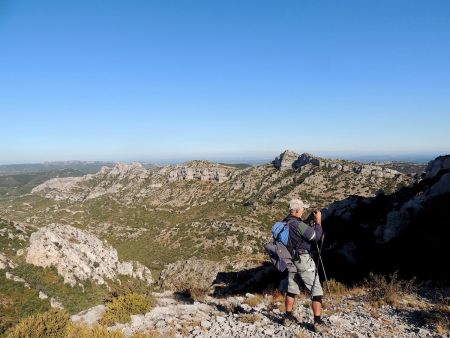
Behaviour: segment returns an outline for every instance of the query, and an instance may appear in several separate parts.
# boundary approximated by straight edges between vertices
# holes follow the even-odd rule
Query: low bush
[[[141,294],[148,296],[151,290],[147,284],[144,281],[133,278],[126,279],[124,277],[121,283],[110,283],[110,290],[104,299],[104,302],[112,302],[115,298],[132,293],[136,293]]]
[[[64,337],[67,326],[69,322],[69,316],[66,311],[57,309],[52,309],[46,312],[33,315],[22,320],[11,330],[7,337],[10,338],[21,338],[25,337],[30,338],[42,338],[40,337],[57,338]]]
[[[131,294],[124,295],[114,299],[111,303],[107,304],[106,311],[100,323],[108,326],[117,323],[125,323],[129,321],[131,315],[144,313],[149,310],[153,305],[153,300],[151,297],[141,294],[133,293],[129,293]]]
[[[375,275],[371,273],[365,282],[368,289],[368,297],[370,302],[378,307],[384,304],[394,306],[398,305],[402,295],[416,293],[417,287],[414,279],[407,281],[399,279],[396,271],[387,278],[381,275]]]

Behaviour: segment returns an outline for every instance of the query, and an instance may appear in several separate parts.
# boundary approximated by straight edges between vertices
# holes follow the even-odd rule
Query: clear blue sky
[[[441,154],[450,152],[450,0],[366,0],[251,1],[239,0],[119,1],[109,0],[45,1],[0,0],[0,163],[6,163],[77,159],[120,160],[147,160],[179,157],[190,158],[274,156],[285,149],[331,155],[429,153]]]

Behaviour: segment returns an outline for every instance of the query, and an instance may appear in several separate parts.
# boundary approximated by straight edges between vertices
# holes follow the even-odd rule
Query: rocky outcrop
[[[216,164],[211,163],[207,161],[193,161],[183,165],[177,166],[169,172],[169,176],[168,177],[169,181],[192,180],[208,181],[221,183],[227,181],[230,177],[231,173],[236,170],[232,168]]]
[[[272,163],[273,164],[275,168],[282,170],[293,169],[294,165],[294,164],[297,160],[299,156],[298,154],[294,152],[289,150],[286,150],[278,156]]]
[[[447,239],[450,235],[450,219],[447,215],[450,202],[450,169],[445,169],[445,160],[441,157],[431,164],[430,168],[443,168],[429,178],[417,182],[413,185],[402,189],[390,195],[380,194],[371,198],[357,197],[350,197],[334,203],[323,212],[327,235],[333,243],[327,242],[334,247],[325,253],[331,267],[339,266],[339,271],[332,271],[339,276],[346,278],[364,275],[371,271],[385,273],[399,270],[410,277],[414,276],[446,280],[450,280],[449,271],[441,268],[445,263]],[[432,169],[428,173],[436,172]]]
[[[210,289],[219,272],[224,270],[224,264],[219,262],[214,262],[202,259],[195,259],[190,259],[169,264],[161,273],[158,283],[161,287],[167,290],[180,291],[189,291],[192,289],[197,289],[204,290],[206,293]]]
[[[426,179],[432,178],[436,176],[440,170],[443,170],[450,169],[450,155],[446,155],[444,156],[440,156],[433,160],[429,162],[425,170],[425,178],[428,178]]]
[[[71,316],[71,320],[74,322],[78,322],[87,325],[93,325],[98,323],[103,316],[107,308],[103,305],[98,305],[88,309],[80,312],[76,314]]]
[[[60,275],[64,277],[64,282],[74,286],[78,281],[91,280],[98,284],[105,284],[107,279],[115,279],[118,274],[128,275],[134,277],[144,280],[150,285],[153,281],[151,273],[148,268],[137,262],[119,262],[117,252],[114,248],[105,246],[101,240],[94,236],[86,232],[68,225],[63,225],[53,224],[39,230],[31,235],[30,240],[30,245],[27,250],[26,257],[27,262],[38,266],[45,267],[54,266]]]
[[[297,160],[293,163],[293,167],[297,169],[300,168],[305,165],[310,164],[317,166],[321,166],[325,163],[318,158],[312,155],[307,153],[304,153],[300,156],[299,156]]]

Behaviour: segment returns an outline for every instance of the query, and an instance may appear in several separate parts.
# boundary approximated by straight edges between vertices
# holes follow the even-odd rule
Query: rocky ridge
[[[32,192],[54,200],[65,200],[75,202],[82,202],[105,196],[110,197],[119,203],[127,205],[144,202],[156,207],[169,206],[173,208],[189,205],[191,207],[214,201],[253,199],[270,203],[277,202],[283,203],[294,196],[306,195],[307,202],[317,207],[351,195],[370,196],[380,189],[395,189],[401,185],[407,185],[413,182],[412,178],[390,169],[354,162],[322,159],[306,153],[299,155],[291,151],[285,151],[270,165],[263,165],[242,169],[204,161],[193,161],[180,165],[146,169],[140,164],[119,164],[112,168],[104,168],[96,174],[87,175],[80,178],[58,178],[50,180],[34,188]],[[193,184],[192,181],[202,181],[206,184]],[[322,202],[317,201],[319,194]]]
[[[308,164],[320,167],[336,169],[345,172],[352,172],[367,176],[372,176],[380,178],[391,178],[400,177],[401,173],[395,170],[374,165],[361,164],[361,163],[349,161],[324,159],[307,153],[299,155],[293,151],[286,150],[277,157],[272,163],[277,169],[284,170],[292,169],[297,170]]]
[[[149,269],[138,262],[133,261],[119,262],[117,252],[113,247],[108,247],[100,240],[96,237],[86,232],[68,225],[63,225],[53,224],[42,228],[32,234],[30,238],[30,245],[26,251],[26,262],[43,267],[54,266],[60,275],[64,277],[64,282],[74,286],[80,281],[91,280],[98,284],[106,284],[106,279],[114,279],[119,275],[126,275],[146,281],[149,285],[153,283],[151,272]]]

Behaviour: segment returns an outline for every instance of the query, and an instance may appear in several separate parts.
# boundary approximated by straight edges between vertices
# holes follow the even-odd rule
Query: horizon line
[[[251,155],[247,156],[243,155],[226,155],[222,156],[218,155],[195,155],[189,156],[177,155],[164,157],[144,158],[141,156],[127,159],[123,158],[115,159],[63,159],[34,161],[20,160],[15,162],[11,161],[0,161],[0,166],[17,165],[25,165],[54,164],[68,162],[74,163],[79,162],[90,163],[117,163],[122,162],[127,163],[138,162],[146,164],[155,164],[162,163],[166,164],[179,163],[197,160],[204,160],[213,162],[238,163],[244,164],[259,163],[269,163],[285,151],[275,155]],[[450,152],[397,152],[383,153],[377,152],[365,154],[357,152],[349,152],[319,151],[314,153],[308,152],[302,152],[297,154],[308,153],[312,155],[325,158],[364,162],[379,161],[395,161],[404,162],[423,163],[435,159],[436,157],[450,155]]]

